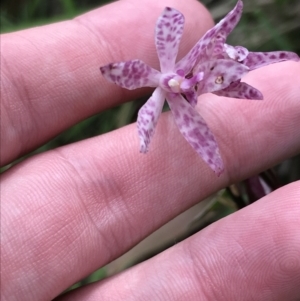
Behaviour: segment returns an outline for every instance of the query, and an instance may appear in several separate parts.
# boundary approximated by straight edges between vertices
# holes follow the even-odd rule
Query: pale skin
[[[139,154],[139,143],[135,123],[107,134],[59,148],[30,158],[10,169],[1,175],[1,300],[51,300],[71,285],[122,254],[156,229],[198,201],[226,186],[262,171],[300,152],[300,87],[299,82],[300,62],[285,62],[254,70],[244,80],[263,92],[265,101],[229,99],[206,94],[199,99],[197,108],[209,125],[218,142],[225,165],[225,172],[218,178],[181,136],[170,113],[161,115],[148,155]],[[154,68],[158,68],[158,61],[154,45],[154,24],[165,6],[175,7],[185,15],[186,21],[179,57],[183,56],[205,31],[213,25],[210,15],[197,1],[191,0],[123,0],[81,16],[75,20],[4,35],[1,39],[1,164],[5,165],[43,144],[62,131],[91,115],[149,92],[145,90],[128,91],[107,82],[100,74],[99,66],[112,62],[139,58]],[[112,278],[74,291],[57,300],[265,300],[298,300],[300,296],[300,181],[281,188],[242,210],[221,220],[157,256]]]

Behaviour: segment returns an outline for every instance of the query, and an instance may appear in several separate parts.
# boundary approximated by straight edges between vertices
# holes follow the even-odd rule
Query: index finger
[[[3,274],[2,294],[22,300],[51,299],[69,286],[120,255],[162,225],[203,198],[222,188],[259,172],[299,152],[300,148],[300,110],[299,103],[300,87],[291,82],[289,78],[296,78],[300,71],[300,63],[286,62],[259,69],[249,74],[246,79],[265,94],[264,102],[220,98],[207,95],[202,95],[197,108],[217,137],[225,164],[225,173],[218,178],[185,141],[179,133],[169,112],[163,114],[159,120],[157,134],[153,139],[151,153],[137,156],[134,124],[99,137],[86,140],[32,157],[13,167],[2,175],[1,198],[1,255]]]
[[[126,91],[105,81],[100,74],[98,67],[106,63],[136,58],[141,59],[153,67],[159,67],[154,42],[154,25],[157,18],[165,6],[172,6],[181,11],[186,17],[185,31],[179,54],[179,58],[183,56],[212,24],[211,17],[200,3],[194,0],[185,1],[173,0],[158,1],[146,0],[126,0],[113,3],[83,15],[73,20],[1,36],[1,109],[2,113],[1,124],[1,165],[6,164],[23,154],[37,147],[70,126],[98,111],[108,108],[141,95],[142,91]]]

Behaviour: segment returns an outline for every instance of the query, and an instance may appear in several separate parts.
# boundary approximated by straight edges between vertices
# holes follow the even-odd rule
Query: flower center
[[[160,87],[162,87],[165,91],[175,93],[180,93],[181,91],[181,83],[184,78],[178,75],[173,73],[168,73],[170,74],[162,74],[162,76],[160,78]]]
[[[183,75],[176,73],[178,74],[162,74],[161,78],[160,79],[160,87],[162,87],[165,91],[169,92],[178,93],[184,93],[193,90],[195,85],[203,79],[203,72],[200,72],[190,78],[185,78],[183,73]]]
[[[177,80],[173,78],[168,81],[168,85],[171,89],[173,91],[179,93],[180,91],[180,85],[181,83]]]

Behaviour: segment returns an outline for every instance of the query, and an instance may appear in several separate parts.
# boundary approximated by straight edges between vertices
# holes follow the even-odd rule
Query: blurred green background
[[[76,287],[109,276],[121,270],[150,257],[194,233],[220,218],[233,212],[249,202],[250,197],[247,193],[246,182],[236,184],[229,189],[224,190],[192,208],[145,240],[122,257],[104,267],[72,287]],[[229,43],[235,45],[242,45],[253,51],[291,50],[300,54],[300,0],[244,0],[245,7],[242,19],[238,26],[230,36]],[[82,13],[105,4],[111,1],[90,0],[1,0],[1,34],[72,18]],[[137,112],[148,97],[145,97],[106,111],[91,117],[69,129],[28,156],[57,147],[104,133],[136,121]],[[300,179],[300,155],[287,161],[274,168],[272,172],[268,172],[262,175],[271,186],[275,181],[278,186]],[[236,1],[216,0],[203,0],[217,22],[235,5]],[[12,165],[8,165],[0,171],[4,171]],[[268,182],[271,176],[274,181]]]

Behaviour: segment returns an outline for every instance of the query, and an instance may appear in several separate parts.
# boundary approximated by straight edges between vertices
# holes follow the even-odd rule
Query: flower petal
[[[164,103],[166,93],[159,87],[154,90],[152,95],[139,111],[138,113],[137,124],[138,133],[140,140],[140,152],[145,153],[148,151],[149,144],[152,137],[154,133],[155,127],[162,110]]]
[[[184,94],[186,97],[188,101],[191,105],[194,108],[197,104],[198,99],[198,95],[196,91],[195,90],[191,90],[189,91],[184,93]]]
[[[227,37],[238,23],[240,19],[242,14],[243,4],[241,0],[238,0],[236,6],[217,24],[212,28],[206,32],[206,33],[196,44],[189,52],[186,56],[177,63],[175,69],[183,69],[185,72],[185,74],[189,73],[198,60],[202,61],[206,59],[212,55],[207,55],[207,51],[206,48],[208,48],[212,51],[215,56],[218,48],[222,48],[225,41]]]
[[[156,25],[155,38],[155,42],[158,55],[160,63],[162,73],[173,71],[178,51],[179,45],[183,31],[184,23],[184,16],[178,11],[170,7],[166,7],[161,15],[158,20]]]
[[[224,169],[223,163],[220,155],[218,146],[216,141],[212,133],[203,119],[191,105],[179,94],[171,93],[167,93],[166,97],[174,117],[176,123],[180,131],[184,137],[194,149],[213,170],[216,174],[220,175]]]
[[[187,74],[191,71],[196,62],[198,58],[201,53],[199,41],[188,53],[187,55],[183,57],[180,61],[177,62],[175,66],[175,70],[184,70],[184,73]]]
[[[199,72],[190,78],[186,78],[182,81],[180,86],[181,92],[185,93],[185,92],[189,91],[198,83],[203,79],[204,75],[204,73],[203,72]]]
[[[159,82],[160,74],[157,70],[153,69],[142,61],[137,59],[124,62],[112,63],[99,68],[103,76],[108,80],[122,87],[130,90],[142,87],[157,87]]]
[[[248,56],[249,52],[247,48],[240,46],[233,46],[226,44],[224,44],[224,49],[228,56],[230,58],[236,61],[240,62],[242,61]]]
[[[249,52],[248,56],[245,59],[242,63],[249,67],[250,69],[251,70],[274,63],[275,63],[288,60],[299,61],[299,57],[296,53],[285,51],[275,51],[273,52]]]
[[[246,99],[261,100],[263,99],[263,95],[260,91],[244,82],[237,81],[232,83],[229,86],[224,89],[214,92],[213,93],[219,96],[232,97],[230,98]]]
[[[202,63],[195,67],[195,73],[200,71],[204,72],[204,79],[198,83],[198,95],[205,93],[218,91],[223,89],[229,86],[233,82],[237,81],[249,71],[248,67],[241,64],[230,59],[217,59],[219,60],[214,60]]]

